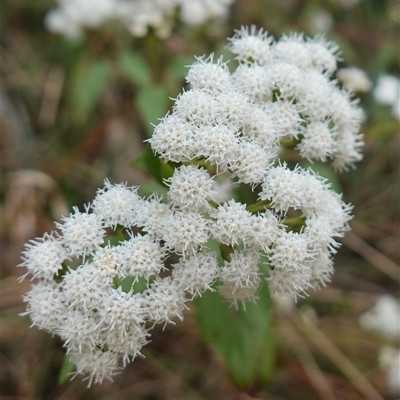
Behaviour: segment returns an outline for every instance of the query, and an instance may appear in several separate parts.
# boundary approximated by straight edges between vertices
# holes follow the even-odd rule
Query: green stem
[[[246,208],[247,211],[254,213],[259,211],[263,211],[267,209],[271,208],[271,202],[267,200],[261,200],[253,204],[248,205]]]
[[[281,222],[288,227],[287,231],[294,231],[299,232],[305,225],[306,218],[305,216],[302,216],[298,217],[285,219]]]
[[[123,231],[124,229],[124,227],[120,225],[118,225],[115,231],[117,238],[121,241],[125,241],[125,236]]]

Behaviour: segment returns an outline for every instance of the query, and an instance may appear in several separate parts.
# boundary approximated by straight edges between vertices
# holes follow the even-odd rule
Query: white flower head
[[[261,28],[257,33],[257,26],[253,25],[250,27],[243,27],[239,30],[235,30],[235,35],[229,39],[231,43],[229,47],[230,51],[234,54],[236,59],[241,62],[254,62],[260,65],[266,65],[272,61],[272,55],[271,46],[273,39],[265,32]]]
[[[239,251],[235,250],[231,255],[231,260],[224,265],[220,270],[218,276],[222,284],[218,288],[219,293],[226,299],[230,301],[237,308],[239,300],[243,303],[247,300],[255,302],[256,294],[260,286],[261,282],[258,266],[260,258],[259,253],[250,249],[248,250]]]
[[[144,316],[146,312],[143,306],[143,298],[141,294],[132,295],[132,292],[123,292],[120,286],[118,289],[111,289],[109,296],[106,297],[100,311],[101,316],[103,320],[108,326],[110,330],[115,330],[120,333],[120,337],[124,337],[128,335],[130,331],[134,331],[136,330],[141,331],[140,325],[144,323]]]
[[[216,165],[218,173],[226,172],[231,164],[236,161],[240,146],[240,142],[236,131],[229,126],[221,124],[217,124],[214,126],[206,126],[198,130],[198,151],[197,155],[200,157],[204,157],[211,165]]]
[[[136,235],[138,236],[131,235],[130,239],[125,241],[119,246],[117,248],[117,257],[121,276],[130,276],[135,278],[142,277],[149,281],[151,276],[157,276],[162,269],[164,269],[164,261],[165,253],[159,242],[155,240],[149,235]]]
[[[192,165],[187,166],[183,165],[175,170],[173,176],[167,180],[167,184],[169,185],[168,198],[173,207],[184,210],[197,211],[207,210],[210,207],[208,201],[213,199],[213,197],[216,192],[214,188],[214,182],[206,170]]]
[[[63,267],[63,262],[68,259],[67,252],[63,246],[60,238],[56,238],[52,235],[46,234],[43,237],[33,240],[26,244],[26,248],[23,254],[23,262],[18,266],[25,266],[34,278],[39,278],[45,280],[52,280]]]
[[[201,296],[201,294],[207,290],[212,290],[211,286],[218,274],[219,268],[215,252],[212,252],[207,250],[203,250],[188,257],[180,259],[178,263],[173,265],[172,275],[175,281],[180,287],[193,296]]]
[[[21,315],[29,315],[32,322],[32,326],[36,326],[53,334],[56,332],[60,325],[66,323],[65,316],[67,308],[63,294],[62,294],[60,285],[53,281],[41,281],[34,285],[24,298],[24,302],[28,303],[27,309],[28,310]]]
[[[85,347],[82,352],[73,351],[69,353],[72,360],[76,366],[76,374],[87,374],[88,388],[93,383],[102,383],[104,379],[112,381],[112,377],[122,369],[118,366],[119,358],[118,353],[111,351],[104,351],[96,347]]]
[[[86,212],[79,212],[79,208],[73,207],[74,212],[69,215],[71,216],[62,218],[62,223],[56,223],[57,228],[61,231],[61,240],[64,246],[66,247],[68,255],[75,256],[81,256],[85,257],[92,252],[100,248],[100,246],[103,242],[106,232],[104,228],[104,223],[96,214],[88,212],[88,207],[86,207]]]
[[[270,270],[269,276],[266,278],[271,294],[292,297],[296,300],[298,296],[303,297],[308,289],[312,288],[311,281],[311,269],[309,268],[292,269],[282,268],[276,268]]]
[[[156,237],[158,236],[162,221],[164,217],[169,211],[169,206],[162,202],[162,198],[160,198],[156,195],[153,195],[143,202],[141,208],[138,213],[138,226],[144,228],[142,229],[152,236]]]
[[[114,278],[121,275],[121,267],[119,263],[119,247],[115,246],[111,246],[109,242],[107,245],[102,248],[98,249],[95,253],[93,257],[93,266],[96,270],[98,274],[99,278],[105,282],[112,282]]]
[[[186,307],[185,304],[186,299],[185,298],[183,289],[179,285],[171,276],[166,278],[157,278],[143,294],[144,304],[150,319],[156,323],[174,323],[173,319],[177,318],[181,320],[183,319],[182,313]]]
[[[308,159],[309,161],[314,160],[319,160],[323,162],[327,161],[328,158],[332,157],[336,149],[336,143],[335,139],[337,135],[335,128],[329,120],[327,121],[323,121],[311,122],[301,129],[302,140],[297,146],[301,156]]]
[[[311,55],[308,50],[305,41],[304,35],[296,33],[291,33],[293,34],[281,36],[283,37],[273,45],[273,52],[274,56],[278,61],[293,64],[302,69],[306,69],[312,67],[312,62]]]
[[[293,63],[285,62],[279,62],[269,65],[265,72],[269,77],[269,83],[272,90],[278,90],[280,98],[288,101],[292,100],[295,95],[299,92],[302,81],[302,77],[303,71]]]
[[[212,53],[209,57],[198,57],[196,62],[191,66],[187,75],[186,80],[191,86],[191,88],[196,89],[207,90],[213,92],[222,92],[230,88],[231,84],[230,79],[230,74],[225,62],[220,57],[214,64],[213,60],[214,56]]]
[[[250,140],[242,140],[238,149],[238,153],[236,161],[231,166],[232,172],[237,176],[239,181],[249,185],[254,186],[262,182],[264,177],[277,153],[272,149],[262,146],[259,142]]]
[[[175,114],[173,115],[167,115],[155,128],[152,138],[148,139],[154,152],[158,153],[162,159],[166,161],[181,162],[193,159],[196,155],[197,150],[194,135],[194,126],[183,118]]]
[[[240,243],[245,243],[248,237],[252,224],[252,214],[246,210],[246,205],[230,200],[230,201],[221,205],[212,213],[213,221],[210,225],[211,236],[219,242],[230,246],[234,246]]]
[[[309,261],[315,258],[314,252],[309,251],[309,238],[305,235],[292,232],[281,232],[280,236],[276,240],[272,249],[272,255],[269,257],[271,265],[276,269],[292,270],[309,269]]]
[[[232,80],[235,87],[242,92],[246,94],[251,98],[259,102],[272,99],[272,86],[271,77],[265,67],[255,64],[240,64],[232,75]]]
[[[330,77],[337,68],[337,62],[341,60],[339,53],[339,48],[337,44],[331,41],[325,39],[324,35],[317,35],[313,38],[311,38],[306,41],[306,47],[311,57],[312,67],[321,72],[326,72]]]
[[[127,227],[137,224],[137,212],[141,199],[137,194],[137,187],[128,187],[124,184],[118,184],[112,185],[107,178],[104,182],[104,188],[98,190],[96,195],[92,203],[92,207],[95,214],[105,221],[105,226],[116,227],[117,225],[121,225]]]
[[[70,270],[63,276],[62,286],[68,307],[73,308],[78,308],[83,311],[87,312],[101,308],[104,298],[109,295],[109,291],[111,286],[101,280],[101,277],[96,267],[91,264],[86,264],[79,267],[75,270]]]
[[[174,106],[174,111],[178,117],[179,117],[183,120],[198,126],[211,124],[215,119],[215,110],[217,106],[216,96],[214,93],[197,89],[190,89],[180,94],[176,100]]]
[[[175,211],[166,214],[162,221],[161,236],[165,243],[165,247],[179,254],[187,255],[192,254],[205,245],[209,237],[209,223],[202,215],[196,212],[188,211]]]

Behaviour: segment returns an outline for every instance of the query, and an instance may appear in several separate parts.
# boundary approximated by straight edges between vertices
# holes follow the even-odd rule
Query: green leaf
[[[101,60],[88,61],[87,59],[82,59],[74,71],[73,77],[72,106],[82,111],[87,114],[91,113],[95,108],[99,101],[101,94],[108,82],[110,75],[110,67],[105,61]]]
[[[195,60],[191,57],[180,56],[176,58],[175,58],[173,62],[168,68],[167,72],[166,72],[168,77],[171,78],[183,79],[186,77],[189,70],[189,66],[193,64]]]
[[[245,309],[241,306],[237,310],[229,305],[218,293],[208,291],[195,301],[195,305],[197,312],[197,318],[203,337],[214,349],[221,358],[226,369],[235,384],[240,388],[246,388],[255,384],[266,385],[272,373],[274,355],[273,336],[270,316],[271,300],[268,285],[264,282],[258,294],[257,304],[246,302]]]
[[[58,376],[58,383],[61,384],[65,383],[67,381],[69,374],[75,370],[75,365],[71,359],[70,355],[65,355],[64,358],[62,366]]]
[[[147,62],[137,54],[132,52],[127,52],[122,55],[118,61],[118,63],[125,74],[134,84],[141,86],[147,85],[151,84],[151,73],[150,68]]]
[[[159,119],[163,117],[166,114],[168,97],[167,91],[163,85],[158,85],[150,84],[145,86],[140,89],[137,96],[136,101],[137,108],[144,124],[148,137],[152,137],[151,136],[153,132],[153,128],[152,124],[157,124]]]

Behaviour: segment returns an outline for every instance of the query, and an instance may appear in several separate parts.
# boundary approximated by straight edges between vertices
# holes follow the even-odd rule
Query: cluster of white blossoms
[[[91,381],[101,381],[134,358],[149,338],[149,329],[158,323],[167,324],[182,318],[186,302],[208,290],[218,290],[222,297],[233,305],[257,300],[257,290],[267,283],[272,294],[294,298],[325,285],[333,273],[333,257],[339,245],[336,239],[343,236],[348,227],[351,209],[323,178],[307,169],[285,163],[281,155],[285,145],[309,160],[330,160],[335,168],[342,170],[360,159],[359,110],[348,94],[330,79],[336,68],[337,54],[336,46],[320,37],[309,39],[299,35],[284,36],[279,42],[253,27],[240,29],[231,40],[230,47],[239,64],[232,74],[222,59],[200,58],[190,67],[187,78],[191,88],[178,96],[172,111],[156,126],[150,142],[152,149],[173,171],[164,181],[169,190],[165,200],[154,194],[147,198],[139,197],[137,188],[107,181],[82,213],[75,207],[72,214],[57,224],[58,232],[33,241],[25,248],[23,265],[38,282],[26,297],[29,314],[34,325],[62,337],[79,373],[88,373]],[[252,203],[242,203],[233,196],[221,201],[216,183],[223,180],[247,190]],[[268,265],[268,273],[263,272],[262,264]]]
[[[46,18],[46,25],[49,30],[69,37],[75,37],[80,35],[83,28],[97,28],[108,20],[114,19],[123,22],[134,36],[145,36],[150,28],[154,29],[156,34],[161,38],[165,38],[169,36],[176,11],[179,8],[179,16],[184,24],[193,25],[199,25],[210,19],[225,19],[229,11],[229,7],[234,0],[57,0],[59,7],[49,12]]]

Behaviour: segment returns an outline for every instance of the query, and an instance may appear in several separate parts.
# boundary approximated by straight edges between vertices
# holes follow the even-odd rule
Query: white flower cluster
[[[187,79],[192,87],[177,98],[171,114],[166,116],[155,129],[153,137],[149,140],[154,152],[169,164],[173,173],[165,181],[169,191],[165,202],[155,194],[147,198],[139,197],[137,188],[106,182],[83,213],[76,209],[57,226],[59,233],[45,236],[27,245],[22,265],[39,281],[27,296],[28,312],[34,325],[62,336],[79,372],[90,373],[90,381],[101,381],[115,372],[121,359],[123,365],[132,360],[148,340],[148,330],[156,323],[166,324],[183,317],[185,302],[215,288],[230,304],[256,300],[259,287],[267,281],[272,294],[296,297],[326,284],[333,273],[333,257],[339,245],[334,238],[341,237],[348,228],[351,209],[323,178],[299,166],[291,168],[278,157],[283,142],[293,142],[302,157],[324,161],[329,158],[336,168],[343,169],[359,159],[358,109],[329,77],[336,69],[336,46],[320,38],[306,39],[299,35],[286,36],[276,43],[265,32],[242,28],[231,40],[230,48],[240,63],[232,74],[222,60],[199,58],[189,70]],[[216,183],[222,179],[242,185],[254,199],[253,204],[244,204],[232,197],[220,202]],[[261,272],[260,266],[267,259],[269,266],[268,277]]]
[[[153,28],[160,38],[165,38],[169,36],[172,26],[172,22],[177,8],[179,8],[182,22],[189,25],[201,25],[207,20],[216,18],[220,19],[226,18],[229,11],[229,7],[234,0],[57,0],[59,7],[49,12],[45,22],[48,30],[70,37],[75,37],[80,35],[84,27],[97,28],[107,20],[115,19],[124,23],[132,34],[139,37],[146,35],[149,28]]]
[[[166,116],[156,128],[151,143],[154,150],[166,161],[186,162],[200,156],[216,166],[219,172],[230,171],[242,182],[254,185],[262,183],[267,168],[276,157],[282,139],[297,141],[297,148],[302,156],[310,160],[331,161],[335,169],[342,170],[361,159],[360,149],[363,143],[359,130],[363,114],[355,102],[350,100],[349,92],[339,89],[335,80],[330,80],[330,76],[336,71],[337,47],[320,36],[308,39],[296,34],[285,36],[276,42],[263,31],[256,32],[254,26],[250,29],[242,28],[231,40],[230,49],[240,64],[232,74],[221,58],[214,63],[212,55],[208,59],[201,58],[191,67],[187,76],[191,89],[182,93],[176,100],[172,114]]]

